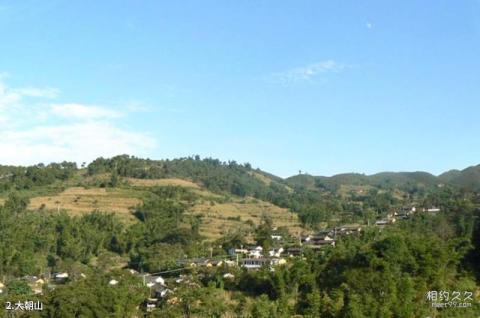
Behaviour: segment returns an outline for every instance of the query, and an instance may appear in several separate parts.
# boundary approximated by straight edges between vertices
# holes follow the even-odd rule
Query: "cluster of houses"
[[[159,300],[164,298],[171,294],[173,294],[173,290],[169,289],[166,284],[164,278],[158,275],[150,275],[146,276],[143,276],[144,284],[150,288],[150,297],[146,299],[144,305],[148,312],[157,307]]]
[[[175,296],[177,289],[180,285],[188,286],[190,288],[200,288],[199,284],[193,281],[191,275],[181,274],[177,276],[171,277],[168,281],[163,277],[158,274],[142,274],[133,270],[129,270],[132,274],[136,275],[142,279],[144,285],[150,289],[150,294],[143,304],[144,308],[149,312],[153,311],[154,309],[158,307],[161,301],[165,301],[169,304],[175,304],[179,302],[179,298]],[[230,279],[234,278],[234,274],[227,273],[222,276],[226,279]],[[114,280],[110,281],[110,285],[115,285],[119,282]],[[114,281],[117,283],[112,283]]]
[[[177,264],[183,268],[208,267],[241,267],[251,271],[264,267],[268,267],[273,271],[275,266],[286,264],[288,258],[302,256],[304,249],[318,250],[329,247],[335,247],[336,241],[341,237],[360,234],[363,227],[356,225],[345,226],[320,231],[314,234],[303,235],[299,237],[298,243],[292,244],[285,244],[283,236],[277,233],[272,233],[271,238],[275,246],[267,250],[260,246],[250,246],[230,249],[227,255],[221,257],[199,258],[179,260]],[[166,281],[162,276],[150,274],[141,274],[134,270],[128,269],[131,274],[141,277],[144,285],[150,289],[150,297],[145,301],[144,305],[147,311],[151,311],[158,306],[160,299],[167,299],[167,302],[175,302],[175,290],[179,284],[196,284],[190,280],[190,276],[181,274],[170,280],[168,284],[174,286],[169,288]],[[69,274],[65,272],[58,272],[46,277],[26,276],[22,278],[30,287],[34,294],[42,294],[45,288],[50,290],[54,289],[57,285],[66,283],[69,279]],[[431,214],[436,214],[441,211],[438,207],[422,208],[410,206],[388,214],[386,218],[375,221],[375,226],[382,228],[395,223],[397,219],[405,219],[415,213],[421,212]],[[120,282],[116,279],[111,279],[108,283],[112,288]],[[224,279],[235,279],[234,275],[228,272],[223,275]],[[5,285],[0,281],[0,296],[5,292]],[[81,273],[80,277],[87,277]]]
[[[285,251],[283,247],[273,248],[266,253],[263,252],[263,247],[257,246],[243,247],[237,248],[232,248],[228,251],[228,255],[221,257],[216,257],[206,258],[208,257],[179,260],[177,263],[178,265],[190,268],[203,267],[218,267],[222,266],[231,267],[242,267],[248,269],[256,269],[268,265],[274,266],[284,264],[286,263],[285,256],[293,256],[300,255],[297,253],[287,253],[291,250]]]
[[[177,265],[191,268],[198,267],[217,267],[225,265],[226,266],[235,266],[237,265],[235,261],[226,258],[210,257],[212,258],[201,257],[203,258],[198,258],[179,260],[177,261]]]
[[[22,277],[21,280],[27,283],[27,284],[35,295],[39,295],[43,294],[44,288],[51,290],[55,289],[56,285],[65,284],[68,280],[70,275],[66,272],[58,272],[60,273],[55,273],[47,275],[44,277],[40,277],[32,275],[27,275]],[[0,282],[0,296],[5,292],[5,284],[2,282]]]
[[[329,246],[334,247],[338,238],[343,237],[349,235],[356,235],[360,233],[362,229],[360,226],[353,225],[349,226],[336,227],[332,229],[328,229],[317,232],[318,233],[302,236],[300,242],[301,246],[305,246],[314,249],[320,249]]]
[[[149,297],[145,300],[143,304],[144,308],[148,311],[152,311],[159,305],[160,299],[164,299],[168,296],[174,294],[175,288],[171,288],[167,287],[167,283],[164,277],[157,274],[140,273],[132,269],[126,269],[129,273],[138,277],[143,281],[143,285],[150,289],[150,293]],[[179,284],[183,282],[188,282],[188,278],[184,275],[180,275],[170,284]],[[107,284],[113,288],[120,283],[119,279],[112,278]]]
[[[229,254],[232,258],[236,258],[238,266],[248,269],[258,269],[265,266],[269,266],[272,270],[275,266],[281,265],[286,263],[288,258],[302,255],[304,248],[319,249],[329,246],[334,247],[337,239],[343,236],[359,234],[361,230],[361,226],[342,226],[329,230],[325,230],[312,234],[301,236],[299,242],[295,246],[287,247],[280,246],[282,242],[282,237],[277,234],[272,234],[272,240],[277,241],[277,248],[272,248],[265,252],[261,246],[253,246],[249,247],[233,248],[229,250]]]
[[[282,236],[278,234],[271,234],[275,246],[266,251],[262,246],[241,246],[238,248],[231,248],[226,255],[221,258],[209,257],[211,258],[197,258],[179,261],[178,264],[186,268],[215,267],[225,266],[228,267],[241,267],[247,270],[256,270],[263,267],[267,267],[274,271],[275,266],[286,264],[289,258],[302,255],[305,249],[319,250],[323,248],[334,247],[337,240],[341,237],[360,234],[363,227],[356,225],[346,226],[336,227],[332,229],[320,231],[314,234],[305,235],[301,236],[295,245],[290,247],[282,246],[284,244]],[[175,292],[177,284],[193,284],[188,275],[180,275],[167,283],[163,277],[155,275],[143,276],[144,284],[150,288],[151,292],[150,298],[145,301],[144,306],[149,311],[155,310],[162,298],[169,303],[176,302]],[[222,277],[227,280],[235,278],[234,274],[227,272]]]
[[[435,215],[442,211],[440,208],[434,206],[428,207],[418,208],[413,205],[411,206],[405,207],[397,211],[392,212],[387,214],[386,218],[378,220],[375,223],[376,226],[382,228],[389,225],[393,224],[399,219],[408,219],[412,215],[418,213],[425,213],[431,215]]]
[[[336,242],[340,237],[348,235],[357,235],[362,231],[362,227],[357,225],[347,225],[320,231],[314,234],[302,235],[297,243],[290,247],[282,246],[285,243],[282,235],[277,233],[272,233],[271,238],[274,243],[275,247],[265,251],[262,246],[251,246],[236,248],[231,248],[226,256],[222,257],[198,258],[182,260],[178,260],[178,265],[184,268],[203,267],[216,267],[220,266],[233,267],[241,267],[249,270],[253,270],[269,266],[273,271],[275,266],[286,264],[288,258],[302,255],[305,248],[317,250],[327,247],[335,247]],[[52,290],[59,284],[63,284],[69,280],[69,274],[65,272],[60,272],[47,275],[47,277],[25,276],[21,278],[29,285],[34,294],[42,294],[45,288]],[[426,213],[434,215],[441,211],[438,207],[420,208],[412,205],[387,214],[386,218],[375,221],[375,226],[381,228],[395,223],[397,219],[405,219],[416,213]],[[156,299],[164,297],[173,291],[166,288],[165,281],[161,276],[143,276],[146,285],[151,288]],[[5,285],[0,281],[0,295],[5,293]],[[113,278],[108,284],[115,286],[119,282]],[[83,274],[79,274],[84,278],[87,277]],[[185,278],[180,278],[179,282]]]
[[[397,212],[392,212],[394,213],[389,213],[386,218],[375,221],[375,226],[379,227],[380,228],[384,228],[384,227],[395,223],[398,217],[399,218],[401,216],[397,215]],[[407,218],[406,216],[405,218]]]
[[[324,230],[311,234],[301,236],[295,246],[288,247],[282,246],[284,242],[282,235],[274,233],[271,237],[276,247],[271,248],[266,252],[262,246],[241,246],[238,248],[232,248],[228,251],[228,255],[222,257],[198,258],[182,260],[178,260],[178,265],[188,268],[215,267],[241,267],[247,270],[256,270],[263,267],[267,267],[274,271],[275,266],[286,264],[288,259],[292,257],[301,256],[305,249],[319,250],[329,247],[335,247],[336,241],[342,237],[354,235],[358,235],[362,232],[362,227],[358,225],[346,225],[330,229]],[[156,275],[143,275],[136,272],[132,271],[143,278],[144,284],[152,290],[150,296],[144,303],[146,310],[151,311],[157,307],[162,299],[170,303],[174,303],[179,300],[174,295],[179,284],[195,284],[191,280],[189,275],[180,275],[167,283],[163,277]],[[407,213],[399,212],[388,214],[386,219],[377,221],[375,225],[381,227],[395,223],[396,218],[404,218],[415,212],[415,208]],[[223,275],[224,279],[229,280],[235,278],[234,274],[228,272]],[[441,210],[435,208],[423,210],[428,213],[436,213]],[[119,282],[112,280],[109,285],[115,285]]]
[[[399,215],[404,215],[408,216],[412,215],[416,213],[423,213],[432,214],[434,215],[442,211],[441,210],[439,207],[432,206],[428,207],[422,207],[418,208],[414,205],[411,206],[405,207]]]
[[[286,260],[282,255],[286,255],[283,247],[273,248],[266,253],[265,254],[262,246],[252,246],[250,247],[233,248],[229,250],[229,255],[237,260],[236,265],[248,269],[258,269],[265,266],[269,266],[273,269],[274,266],[285,264]]]

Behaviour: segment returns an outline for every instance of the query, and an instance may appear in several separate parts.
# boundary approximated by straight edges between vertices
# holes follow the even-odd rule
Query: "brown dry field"
[[[145,187],[154,186],[178,186],[196,189],[200,189],[199,185],[191,181],[177,178],[155,179],[144,179],[128,178],[124,178],[128,183],[133,186],[141,186]]]
[[[209,191],[203,188],[198,184],[191,181],[177,178],[155,179],[145,179],[125,178],[129,185],[136,187],[142,187],[165,186],[179,186],[184,187],[189,189],[196,194],[202,197],[207,198],[219,199],[223,197],[222,195],[216,194]]]
[[[70,187],[58,195],[50,196],[43,196],[31,198],[29,208],[35,210],[40,208],[44,204],[46,209],[64,209],[72,215],[81,215],[89,213],[97,209],[104,212],[115,212],[123,221],[130,221],[134,219],[129,209],[142,202],[127,192],[120,189],[107,190],[104,188],[91,188],[87,189],[80,187]]]
[[[345,197],[349,196],[351,191],[357,195],[366,195],[372,189],[374,189],[374,187],[369,185],[341,185],[339,190],[339,194],[343,197]],[[402,199],[404,196],[405,194],[406,193],[400,190],[396,189],[393,192],[393,196],[398,199]],[[379,189],[377,193],[383,193],[388,192],[385,190]]]
[[[237,230],[243,226],[246,226],[245,222],[251,220],[254,224],[259,225],[264,214],[271,217],[274,226],[278,227],[287,226],[291,234],[297,234],[302,231],[297,215],[291,212],[287,209],[281,208],[267,202],[251,199],[244,200],[237,199],[232,202],[222,203],[215,203],[212,206],[210,202],[198,203],[188,211],[193,215],[202,215],[202,222],[200,226],[200,233],[207,238],[212,240],[217,239],[224,235],[225,233]],[[235,220],[238,216],[241,220]]]

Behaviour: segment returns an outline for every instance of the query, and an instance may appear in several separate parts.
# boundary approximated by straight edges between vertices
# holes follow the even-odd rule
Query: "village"
[[[258,245],[239,246],[230,248],[226,255],[212,255],[205,257],[177,260],[177,268],[154,273],[139,272],[130,268],[124,268],[126,272],[139,278],[144,286],[148,287],[150,291],[150,297],[145,300],[144,305],[145,310],[152,311],[163,301],[174,303],[179,300],[175,297],[175,292],[178,286],[195,284],[192,280],[192,271],[197,271],[213,269],[222,269],[223,280],[235,280],[235,273],[242,269],[248,271],[264,269],[275,271],[275,267],[284,265],[294,258],[302,258],[306,251],[319,252],[335,247],[337,241],[348,236],[358,236],[366,226],[357,224],[348,224],[293,237],[287,237],[275,227],[270,236],[273,245],[267,249]],[[20,278],[25,281],[35,295],[41,295],[50,290],[54,290],[58,286],[63,285],[72,280],[84,279],[88,276],[83,273],[77,273],[74,278],[69,272],[57,272],[38,277],[31,274]],[[385,218],[379,219],[372,225],[381,230],[393,224],[398,220],[408,219],[412,215],[416,213],[423,213],[434,215],[441,211],[436,207],[417,209],[414,205],[387,214]],[[112,277],[107,284],[113,288],[119,283],[121,277]],[[0,295],[4,292],[5,286],[4,282],[0,281]]]

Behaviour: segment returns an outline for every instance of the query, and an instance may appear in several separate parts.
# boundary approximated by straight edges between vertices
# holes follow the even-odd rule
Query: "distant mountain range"
[[[328,187],[337,187],[343,185],[368,185],[385,188],[394,188],[427,187],[438,186],[444,184],[450,185],[471,190],[480,191],[480,165],[469,167],[463,170],[451,170],[436,176],[429,173],[420,171],[414,172],[383,172],[371,175],[352,173],[340,174],[329,177],[319,176],[314,176],[306,174],[301,174],[290,177],[286,179],[289,184],[295,186],[303,186],[309,188]]]

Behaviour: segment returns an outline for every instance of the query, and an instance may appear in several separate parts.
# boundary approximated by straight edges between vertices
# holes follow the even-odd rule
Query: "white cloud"
[[[5,85],[0,82],[0,110],[5,109],[20,102],[22,98],[22,96],[20,93],[9,90]]]
[[[79,104],[71,103],[66,104],[57,104],[51,105],[51,110],[53,114],[62,117],[72,119],[90,120],[94,119],[115,118],[121,117],[122,113],[102,107],[96,106],[90,106]]]
[[[369,29],[372,29],[373,28],[373,24],[372,23],[367,21],[366,23],[366,27]]]
[[[322,73],[340,72],[347,67],[345,64],[341,63],[331,60],[327,60],[301,67],[297,67],[283,72],[274,73],[271,77],[271,81],[278,84],[287,85],[293,84],[299,82],[308,81]]]
[[[80,163],[84,161],[89,162],[100,156],[108,157],[124,153],[138,155],[146,155],[146,151],[155,146],[155,140],[148,135],[124,130],[109,123],[95,122],[82,122],[71,125],[38,126],[26,130],[0,131],[1,148],[0,161],[3,164],[27,165],[42,162],[48,163],[66,160]]]
[[[149,151],[155,146],[155,139],[147,134],[123,127],[120,121],[123,115],[131,111],[127,109],[121,112],[102,106],[91,106],[80,103],[68,103],[68,104],[45,102],[58,96],[58,89],[39,89],[34,87],[20,88],[12,88],[5,85],[3,76],[0,80],[0,164],[27,165],[42,162],[46,163],[66,160],[78,162],[88,162],[100,156],[108,157],[125,153],[140,156],[147,156]]]
[[[60,92],[56,89],[52,88],[43,88],[43,89],[31,87],[25,87],[27,88],[22,88],[14,90],[14,91],[22,96],[29,97],[35,97],[48,98],[52,99],[57,97],[59,93]]]
[[[6,115],[1,113],[6,111],[10,108],[19,108],[26,98],[56,98],[58,94],[58,90],[51,88],[42,89],[33,87],[19,88],[12,89],[8,87],[3,83],[4,79],[9,76],[4,73],[0,73],[0,118]]]

